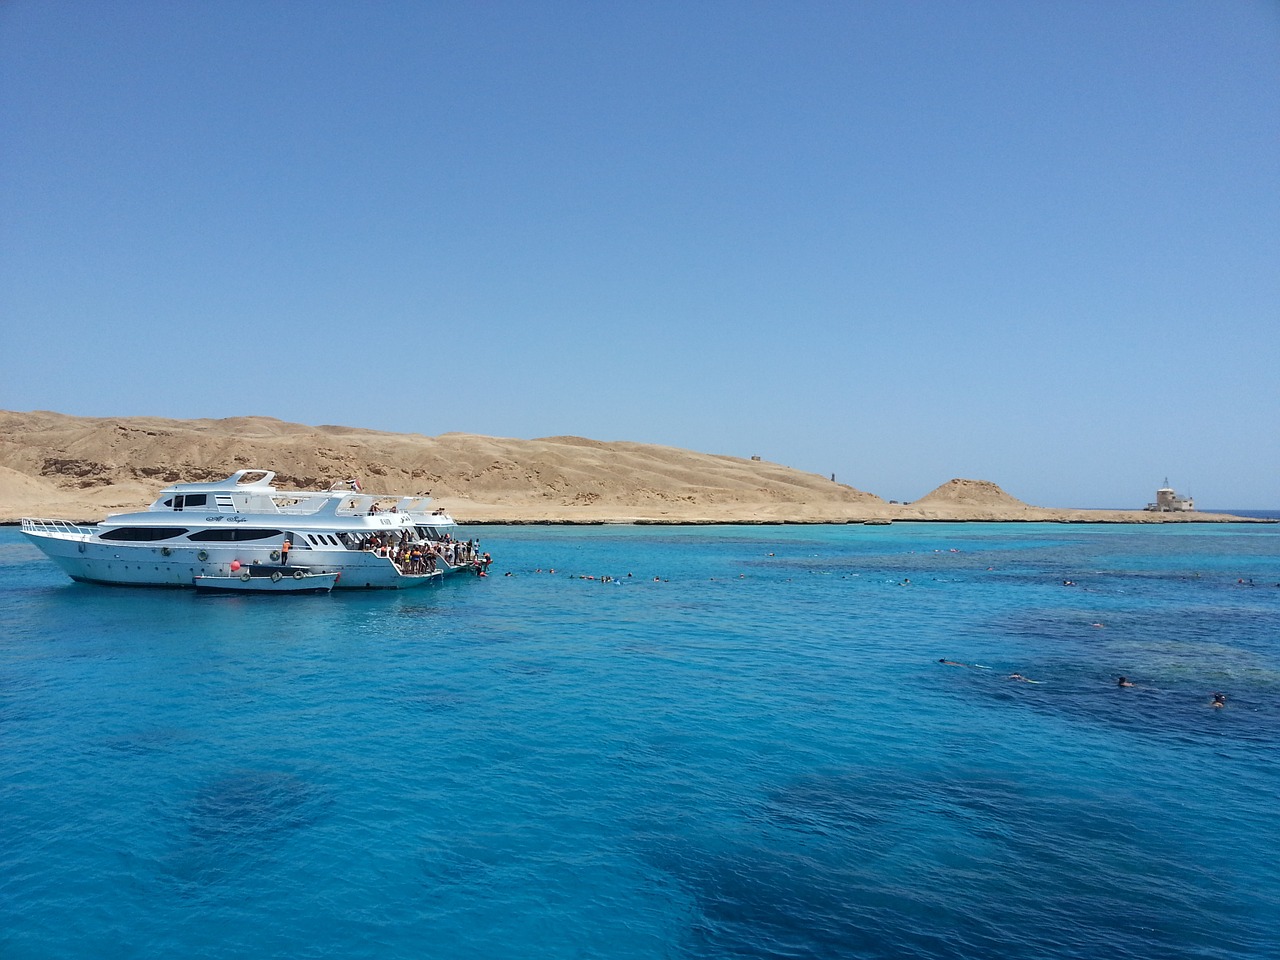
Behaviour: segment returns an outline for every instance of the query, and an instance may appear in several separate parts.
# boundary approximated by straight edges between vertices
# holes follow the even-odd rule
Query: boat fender
[[[168,546],[163,546],[161,550],[162,555],[166,557],[170,556],[172,551]]]
[[[243,582],[248,582],[251,578],[251,573],[247,570],[240,574],[240,580]]]
[[[279,550],[273,550],[270,555],[271,561],[277,561],[280,559],[281,555]]]
[[[305,575],[303,571],[297,569],[293,574],[293,578],[296,580],[300,580],[304,578]]]
[[[282,578],[282,573],[279,571],[272,571],[271,578],[272,582],[279,582]]]
[[[201,550],[197,555],[197,559],[202,562],[208,561],[208,555],[207,551]]]

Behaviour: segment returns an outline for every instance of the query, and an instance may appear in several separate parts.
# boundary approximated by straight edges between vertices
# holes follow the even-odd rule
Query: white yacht
[[[354,480],[328,491],[281,491],[272,486],[274,472],[246,468],[217,483],[177,483],[163,490],[146,511],[113,515],[91,527],[60,520],[25,518],[20,529],[75,581],[107,584],[193,587],[197,577],[229,577],[255,565],[295,565],[311,574],[338,574],[337,589],[420,587],[460,571],[484,575],[489,559],[479,553],[477,543],[458,541],[456,522],[441,509],[429,509],[429,497],[384,495],[361,492]]]

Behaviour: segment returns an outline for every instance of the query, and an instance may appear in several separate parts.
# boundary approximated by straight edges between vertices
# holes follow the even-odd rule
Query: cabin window
[[[186,528],[156,527],[124,527],[102,532],[99,539],[113,541],[146,542],[164,540],[179,536],[187,532]]]
[[[187,539],[198,542],[230,542],[263,540],[282,536],[283,532],[279,530],[253,529],[248,529],[236,527],[223,527],[213,529],[201,530],[191,534]]]
[[[207,505],[208,501],[207,494],[189,494],[185,495],[177,495],[163,501],[163,506],[170,507],[176,511],[180,511],[186,508],[202,507]]]

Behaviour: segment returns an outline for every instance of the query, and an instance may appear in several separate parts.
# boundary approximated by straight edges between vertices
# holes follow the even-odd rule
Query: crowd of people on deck
[[[397,534],[392,532],[370,534],[359,540],[355,548],[374,552],[377,556],[390,558],[403,575],[421,575],[434,573],[442,562],[449,567],[471,566],[480,574],[486,574],[492,560],[489,554],[480,552],[480,540],[456,541],[446,532],[439,541],[416,539],[408,529]]]

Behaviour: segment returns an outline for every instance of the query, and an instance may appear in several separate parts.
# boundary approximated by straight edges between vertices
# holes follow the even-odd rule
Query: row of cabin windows
[[[284,536],[283,530],[249,529],[238,527],[223,527],[195,531],[186,538],[194,542],[234,542],[263,540]],[[165,527],[123,527],[107,531],[100,535],[101,540],[128,542],[147,542],[173,539],[188,534],[188,529]],[[305,534],[307,541],[314,546],[329,545],[341,547],[346,545],[333,534]],[[433,527],[415,527],[419,537],[434,540],[441,539],[439,532]]]
[[[190,534],[187,539],[193,542],[234,542],[264,540],[283,536],[283,530],[249,529],[235,527],[200,530]],[[101,540],[128,542],[147,542],[173,539],[187,534],[188,530],[184,528],[156,527],[123,527],[104,532],[100,536]]]
[[[283,532],[279,530],[249,529],[232,527],[203,530],[191,534],[187,539],[191,541],[202,542],[230,542],[251,541],[275,538],[283,536]]]

